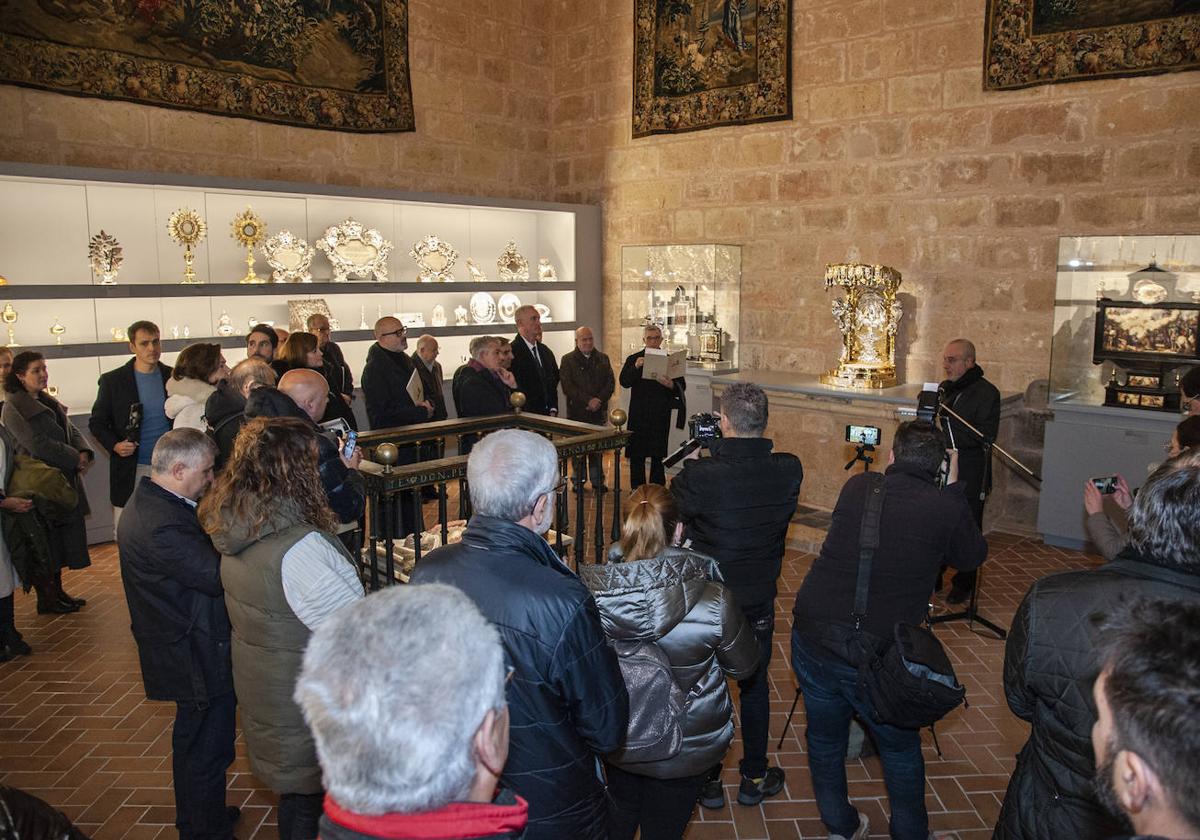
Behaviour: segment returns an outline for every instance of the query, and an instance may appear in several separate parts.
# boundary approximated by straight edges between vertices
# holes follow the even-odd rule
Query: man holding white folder
[[[660,327],[651,323],[644,328],[644,349],[626,358],[619,379],[621,386],[630,389],[628,428],[632,433],[626,452],[630,465],[631,490],[646,482],[646,458],[650,459],[650,483],[665,484],[663,461],[667,451],[671,411],[679,409],[679,423],[683,422],[686,409],[683,396],[686,385],[683,373],[677,365],[674,371],[669,368],[671,357],[661,349],[663,335]],[[654,365],[661,365],[662,372],[655,374]],[[668,376],[669,371],[677,373],[675,377]]]

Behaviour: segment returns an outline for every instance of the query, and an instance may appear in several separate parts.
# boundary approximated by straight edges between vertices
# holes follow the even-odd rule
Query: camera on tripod
[[[666,457],[663,462],[664,468],[670,468],[689,455],[700,449],[708,449],[713,441],[722,438],[720,427],[720,417],[712,412],[702,412],[691,415],[688,420],[689,438],[677,450]]]

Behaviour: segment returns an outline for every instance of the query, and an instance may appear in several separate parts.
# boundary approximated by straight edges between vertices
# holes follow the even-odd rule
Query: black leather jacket
[[[1095,799],[1091,783],[1096,766],[1090,735],[1096,714],[1091,690],[1099,668],[1093,649],[1092,616],[1109,611],[1122,601],[1140,598],[1170,598],[1200,601],[1200,570],[1178,571],[1148,562],[1129,548],[1114,561],[1096,570],[1068,572],[1047,577],[1034,583],[1016,613],[1005,648],[1004,687],[1009,706],[1015,715],[1032,724],[1029,740],[1018,755],[993,840],[1031,840],[1035,838],[1108,837],[1121,834],[1121,827]]]
[[[36,797],[11,787],[0,785],[0,840],[88,840],[87,835],[78,830],[64,814]]]
[[[598,756],[614,751],[623,742],[628,718],[628,698],[617,660],[605,637],[595,601],[576,575],[565,566],[544,539],[516,523],[478,515],[471,519],[460,543],[432,551],[414,569],[412,584],[443,583],[457,587],[470,597],[500,634],[508,663],[516,669],[506,693],[511,719],[510,749],[501,784],[530,802],[529,840],[601,840],[606,837],[607,797],[598,773]]]

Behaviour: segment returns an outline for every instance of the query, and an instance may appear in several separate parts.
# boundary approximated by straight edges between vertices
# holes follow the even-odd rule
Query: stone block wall
[[[551,174],[549,122],[553,95],[549,65],[548,0],[473,0],[468,4],[449,4],[432,0],[410,0],[410,55],[417,132],[402,134],[342,134],[148,106],[83,98],[0,85],[0,160],[209,175],[243,179],[266,179],[532,199],[550,198]]]
[[[606,335],[616,327],[621,245],[717,241],[743,245],[742,368],[817,372],[833,367],[840,347],[821,282],[825,263],[857,260],[887,264],[903,272],[905,317],[899,339],[900,375],[909,381],[942,379],[940,357],[946,340],[965,334],[978,344],[980,363],[1004,392],[1020,391],[1048,374],[1057,242],[1059,235],[1195,232],[1200,226],[1200,73],[1055,85],[1001,93],[982,91],[984,0],[793,0],[793,114],[789,121],[632,140],[630,126],[632,87],[632,0],[553,0],[553,186],[556,199],[604,204]]]

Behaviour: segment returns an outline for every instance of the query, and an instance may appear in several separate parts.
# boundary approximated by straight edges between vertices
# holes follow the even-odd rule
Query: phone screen
[[[343,456],[349,458],[352,456],[355,449],[358,433],[352,430],[348,433],[343,450]]]

